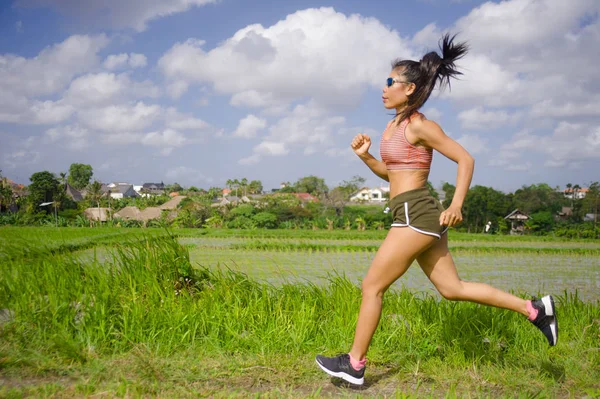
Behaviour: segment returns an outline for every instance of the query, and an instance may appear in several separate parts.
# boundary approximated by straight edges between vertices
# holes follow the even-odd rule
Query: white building
[[[356,202],[360,201],[361,202],[384,202],[388,200],[384,196],[385,193],[389,193],[389,187],[383,187],[371,188],[365,187],[358,191],[358,192],[351,196],[350,201]]]

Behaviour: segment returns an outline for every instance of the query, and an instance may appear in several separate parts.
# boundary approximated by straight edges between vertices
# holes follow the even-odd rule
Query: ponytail
[[[437,52],[430,52],[424,55],[422,59],[418,62],[407,60],[397,60],[392,63],[393,70],[400,69],[399,73],[405,76],[406,80],[415,84],[417,89],[409,96],[407,107],[398,115],[397,124],[410,116],[424,105],[437,84],[442,91],[447,85],[450,89],[450,78],[455,78],[463,73],[458,71],[455,62],[466,54],[468,50],[467,44],[463,42],[455,44],[454,40],[457,35],[451,36],[448,33],[441,38],[440,49],[442,54],[441,58]]]

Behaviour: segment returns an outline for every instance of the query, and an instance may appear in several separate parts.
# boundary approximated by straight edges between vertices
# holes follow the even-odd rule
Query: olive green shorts
[[[437,237],[439,239],[447,231],[448,227],[440,225],[439,218],[444,209],[440,202],[430,195],[428,188],[424,187],[417,189],[408,191],[398,195],[391,199],[389,203],[389,207],[392,213],[393,221],[390,227],[408,227],[420,233]]]

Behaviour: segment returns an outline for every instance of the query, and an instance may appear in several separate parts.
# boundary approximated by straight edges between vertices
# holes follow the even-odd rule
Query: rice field
[[[600,242],[527,237],[507,237],[451,234],[450,241],[461,278],[486,282],[523,296],[552,292],[557,300],[561,324],[559,344],[550,349],[542,336],[518,314],[474,304],[442,300],[415,264],[386,296],[382,320],[372,344],[366,386],[358,390],[323,375],[314,364],[315,353],[330,355],[349,350],[360,302],[359,283],[386,232],[377,231],[249,231],[209,230],[0,228],[0,397],[321,397],[325,396],[346,397],[454,398],[473,397],[600,397]]]

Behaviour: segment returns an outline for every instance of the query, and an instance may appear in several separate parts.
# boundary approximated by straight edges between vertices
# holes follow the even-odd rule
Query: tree
[[[444,182],[442,189],[444,191],[445,195],[445,199],[442,204],[446,209],[449,207],[452,202],[455,193],[456,187],[448,182]]]
[[[476,185],[469,190],[465,199],[463,206],[463,223],[468,226],[469,231],[482,231],[485,224],[489,221],[497,221],[505,216],[510,212],[511,204],[509,199],[505,194],[490,187]]]
[[[341,184],[325,194],[325,201],[328,206],[335,208],[336,214],[338,216],[342,216],[344,207],[347,201],[348,201],[352,194],[356,193],[365,183],[366,179],[360,176],[356,175],[353,178],[347,181],[343,181]]]
[[[247,193],[248,181],[245,177],[241,179],[240,184],[244,197]]]
[[[80,190],[88,186],[93,175],[93,171],[91,166],[87,164],[74,163],[70,165],[69,172],[68,181],[70,185],[79,190]]]
[[[600,182],[594,182],[589,185],[587,194],[583,201],[583,205],[584,209],[594,215],[594,226],[598,225],[597,224],[598,218],[598,212],[600,208]]]
[[[525,213],[531,215],[531,214],[543,211],[550,211],[553,215],[561,209],[563,201],[563,197],[559,190],[551,187],[545,183],[536,184],[525,186],[515,191],[513,198],[514,207],[519,209]],[[580,187],[576,185],[572,188],[576,187]]]
[[[248,188],[248,193],[253,194],[261,194],[263,190],[263,185],[261,181],[259,180],[253,180],[249,183]]]
[[[297,193],[309,193],[316,196],[320,196],[330,191],[325,183],[324,179],[310,175],[312,176],[302,177],[295,183],[294,187]]]
[[[11,186],[8,181],[8,179],[2,176],[2,172],[0,169],[0,212],[3,204],[9,207],[13,200],[13,194]]]
[[[65,187],[66,189],[67,177],[67,173],[63,172],[60,172],[59,174],[60,178],[60,182],[64,189]]]
[[[169,187],[169,191],[172,192],[178,192],[183,190],[182,186],[175,182],[174,184]]]
[[[98,209],[100,206],[100,200],[103,195],[102,190],[102,185],[99,181],[95,180],[94,182],[88,185],[87,194],[87,198],[93,204],[97,205]]]
[[[427,187],[431,196],[435,198],[435,199],[439,201],[439,195],[435,189],[432,183],[428,180],[427,183]]]
[[[58,199],[58,196],[60,184],[55,175],[48,171],[35,172],[30,178],[31,183],[28,188],[29,192],[29,201],[32,207],[37,210],[37,207],[44,202],[50,202]]]

